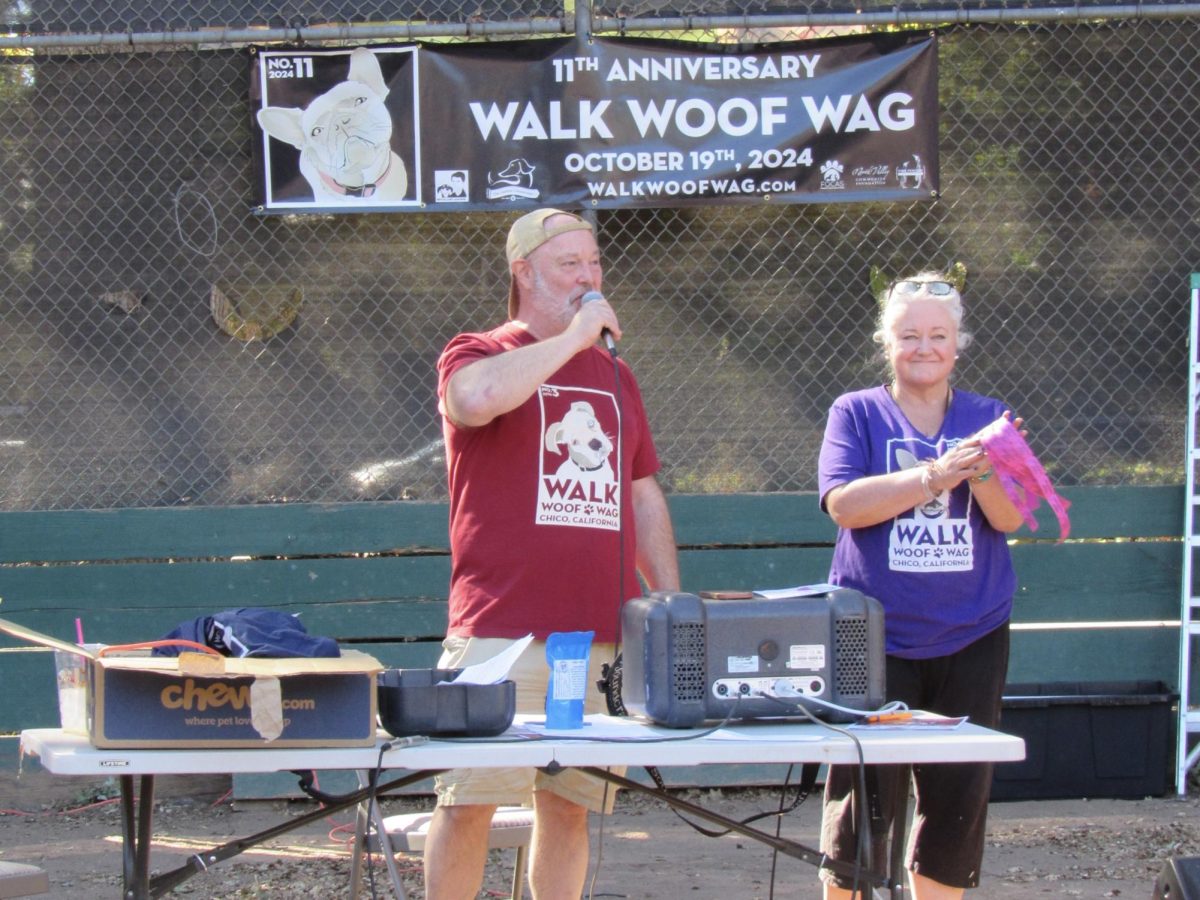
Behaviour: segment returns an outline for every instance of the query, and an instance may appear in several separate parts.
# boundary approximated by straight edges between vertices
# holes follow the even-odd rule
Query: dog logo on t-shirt
[[[914,508],[928,518],[938,518],[944,516],[948,510],[949,498],[949,490],[941,490],[933,498]],[[903,448],[896,448],[896,459],[901,469],[906,470],[917,467],[923,464],[910,452]]]
[[[550,425],[544,436],[545,449],[552,452],[565,454],[566,458],[556,472],[557,477],[575,477],[580,479],[613,481],[613,470],[608,458],[614,447],[612,439],[604,432],[597,419],[591,403],[584,401],[575,401],[561,420]]]
[[[970,523],[969,512],[973,499],[968,492],[966,498],[956,498],[952,490],[942,490],[892,520],[889,535],[888,560],[891,571],[928,572],[969,571],[973,565],[974,539]],[[910,438],[897,438],[889,441],[890,471],[910,470],[936,458],[957,441],[935,444]]]
[[[535,521],[539,524],[599,528],[616,531],[620,526],[619,481],[615,473],[619,470],[616,436],[621,425],[612,393],[584,389],[544,385],[539,392],[542,420],[538,502]]]

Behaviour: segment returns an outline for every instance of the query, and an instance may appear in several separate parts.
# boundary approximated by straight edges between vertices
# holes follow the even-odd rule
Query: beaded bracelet
[[[935,501],[936,495],[932,488],[932,480],[935,463],[931,461],[923,463],[921,478],[921,486],[927,502]]]

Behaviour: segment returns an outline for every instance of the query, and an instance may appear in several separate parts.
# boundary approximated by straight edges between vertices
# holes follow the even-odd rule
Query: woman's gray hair
[[[872,337],[875,343],[886,349],[891,327],[898,316],[903,305],[915,298],[911,295],[895,293],[892,289],[893,285],[903,280],[924,281],[948,281],[947,275],[942,272],[927,270],[893,282],[876,298],[879,312],[876,323],[876,329]],[[959,291],[955,289],[944,295],[934,295],[924,292],[919,295],[921,300],[932,300],[942,303],[950,314],[956,326],[956,349],[961,351],[971,344],[973,336],[962,327],[963,313],[962,301]]]

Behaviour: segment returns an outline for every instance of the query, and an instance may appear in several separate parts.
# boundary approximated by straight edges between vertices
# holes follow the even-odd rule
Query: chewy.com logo
[[[243,710],[250,706],[250,685],[234,686],[220,682],[201,682],[188,678],[181,683],[165,687],[159,695],[164,708],[202,711],[212,708],[230,707],[235,710]],[[316,702],[311,698],[285,699],[281,702],[284,710],[315,710]]]

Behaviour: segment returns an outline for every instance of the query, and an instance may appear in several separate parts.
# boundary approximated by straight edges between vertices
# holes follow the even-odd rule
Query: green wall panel
[[[445,628],[449,569],[445,504],[388,502],[337,505],[291,504],[215,509],[158,509],[0,514],[0,615],[72,641],[76,616],[83,620],[88,640],[112,643],[158,637],[185,620],[235,606],[271,606],[299,613],[309,629],[374,655],[390,667],[433,666]],[[1178,652],[1177,628],[1119,624],[1178,620],[1184,489],[1169,487],[1067,488],[1073,530],[1067,543],[1057,543],[1058,524],[1043,503],[1037,532],[1024,527],[1014,536],[1013,553],[1019,579],[1010,681],[1161,680],[1174,689]],[[777,588],[826,580],[836,531],[811,494],[681,495],[670,496],[685,590]],[[6,685],[22,685],[0,695],[0,734],[57,722],[52,655],[0,635],[0,675]]]

